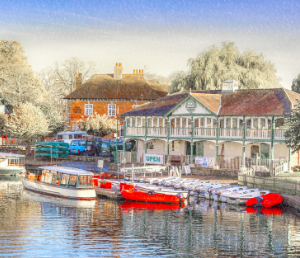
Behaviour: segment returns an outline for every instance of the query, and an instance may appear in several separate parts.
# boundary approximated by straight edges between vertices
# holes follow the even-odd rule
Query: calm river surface
[[[271,257],[300,257],[300,217],[295,216],[289,211],[283,210],[281,215],[269,215],[246,212],[244,207],[238,207],[204,201],[192,202],[184,207],[158,204],[146,204],[127,202],[116,202],[111,200],[103,199],[93,202],[85,202],[65,200],[44,196],[23,190],[21,182],[17,177],[0,178],[0,256],[7,257]]]

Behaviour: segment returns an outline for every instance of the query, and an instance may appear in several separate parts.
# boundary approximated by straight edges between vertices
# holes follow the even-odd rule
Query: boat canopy
[[[0,152],[0,158],[6,158],[4,159],[11,158],[25,158],[25,155],[10,153]]]
[[[62,173],[74,175],[95,175],[91,172],[87,171],[81,169],[69,167],[57,166],[41,166],[40,169],[45,169]]]

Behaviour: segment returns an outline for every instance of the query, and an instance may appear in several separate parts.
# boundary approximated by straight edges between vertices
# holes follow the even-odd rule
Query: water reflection
[[[271,211],[267,210],[248,208],[203,200],[193,199],[183,205],[157,204],[130,202],[117,202],[107,199],[98,199],[98,201],[83,201],[68,200],[45,196],[23,190],[21,182],[18,177],[0,178],[0,225],[1,229],[0,238],[0,256],[9,256],[36,257],[47,256],[68,257],[72,256],[85,257],[95,256],[100,257],[139,257],[144,256],[148,257],[167,256],[190,257],[242,256],[263,257],[270,256],[283,257],[300,254],[300,243],[299,218],[287,210],[277,209]]]

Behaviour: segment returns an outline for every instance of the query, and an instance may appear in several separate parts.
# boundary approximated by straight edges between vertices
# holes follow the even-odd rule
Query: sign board
[[[144,154],[144,164],[160,164],[158,165],[164,164],[164,155],[148,154]]]
[[[192,99],[190,99],[186,101],[186,105],[185,105],[188,112],[192,112],[194,111],[196,107],[196,102]]]
[[[98,166],[99,168],[103,168],[103,160],[98,160]]]
[[[201,157],[195,157],[195,163],[197,164],[201,164],[202,166],[203,162],[203,158]]]
[[[199,164],[206,167],[212,167],[214,164],[214,159],[212,158],[199,157],[195,157],[195,164]]]

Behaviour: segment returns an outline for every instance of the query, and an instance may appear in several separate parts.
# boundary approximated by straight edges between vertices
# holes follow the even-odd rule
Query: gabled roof
[[[221,94],[217,94],[201,93],[191,93],[192,96],[197,100],[204,106],[212,112],[216,114],[217,114],[221,103]]]
[[[210,91],[204,91],[180,92],[158,99],[150,103],[138,106],[130,111],[123,114],[123,116],[164,116],[190,95],[198,101],[205,107],[212,112],[216,114],[223,115],[284,115],[290,112],[290,111],[297,103],[296,99],[300,99],[300,94],[283,88],[276,88],[272,89],[247,89],[235,90],[234,92]]]
[[[166,91],[162,91],[151,86],[147,80],[140,74],[124,74],[121,79],[114,79],[111,75],[106,74],[102,75],[93,75],[88,81],[83,84],[72,93],[65,97],[65,99],[125,99],[132,100],[149,101],[157,99],[166,95],[167,93]]]

